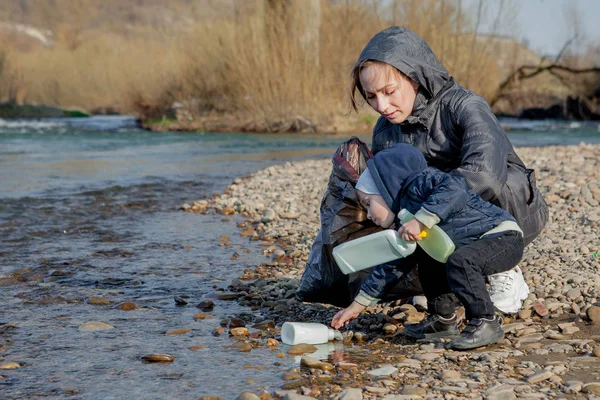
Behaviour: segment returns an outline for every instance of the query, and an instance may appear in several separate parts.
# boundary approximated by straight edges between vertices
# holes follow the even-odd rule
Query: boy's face
[[[407,77],[392,69],[393,67],[377,63],[366,66],[360,73],[360,82],[365,94],[366,100],[371,107],[394,124],[399,124],[405,121],[408,116],[412,113],[417,93],[418,85]]]
[[[395,217],[381,195],[367,194],[357,189],[357,197],[359,201],[366,209],[368,218],[383,228],[389,228],[392,224],[395,218]]]

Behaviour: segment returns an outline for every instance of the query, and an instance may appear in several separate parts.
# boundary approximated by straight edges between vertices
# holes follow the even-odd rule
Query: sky
[[[541,55],[557,55],[569,38],[573,36],[576,28],[573,20],[579,20],[578,26],[580,38],[569,47],[574,50],[577,46],[582,47],[591,42],[600,43],[600,0],[519,0],[511,1],[504,0],[504,5],[512,9],[506,10],[510,16],[514,14],[515,25],[511,26],[510,22],[505,22],[496,28],[496,32],[511,35],[522,41],[527,43],[529,48]],[[502,0],[483,0],[487,8],[486,24],[482,27],[482,31],[492,31],[493,22],[495,14],[494,7],[502,3]]]

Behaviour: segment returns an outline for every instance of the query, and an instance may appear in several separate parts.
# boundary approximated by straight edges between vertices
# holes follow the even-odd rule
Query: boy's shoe
[[[522,301],[526,299],[529,294],[529,288],[524,279],[521,269],[518,266],[508,271],[488,276],[488,280],[490,285],[489,291],[490,297],[496,309],[507,314],[513,314],[519,311],[522,305]]]
[[[452,349],[463,350],[473,349],[495,343],[501,340],[504,336],[504,332],[502,326],[502,318],[495,315],[493,319],[482,319],[474,318],[470,320],[468,324],[463,330],[458,337],[456,337],[451,341],[450,346]]]
[[[413,324],[405,325],[405,329],[402,333],[406,336],[417,339],[429,339],[454,337],[459,334],[456,315],[454,315],[450,318],[442,318],[440,315],[432,314],[417,324]]]

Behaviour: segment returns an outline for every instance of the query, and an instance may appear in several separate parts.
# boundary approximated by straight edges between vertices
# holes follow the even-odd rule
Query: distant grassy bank
[[[0,84],[0,101],[10,100],[18,104],[42,104],[81,109],[94,113],[110,110],[137,115],[149,129],[253,131],[333,131],[341,129],[369,129],[375,117],[367,110],[348,119],[349,73],[362,48],[375,33],[393,24],[404,25],[422,35],[458,82],[489,99],[495,95],[499,84],[515,67],[525,62],[537,62],[540,58],[511,38],[476,35],[479,21],[456,0],[433,0],[388,2],[363,0],[332,1],[320,0],[275,1],[271,0],[219,0],[199,2],[195,8],[184,1],[175,1],[170,5],[175,12],[165,13],[164,2],[146,0],[142,8],[134,2],[108,0],[101,5],[90,0],[81,0],[76,7],[62,0],[40,0],[30,12],[49,6],[45,13],[29,19],[37,24],[53,12],[52,36],[48,43],[24,43],[21,38],[0,29]],[[509,6],[496,16],[500,24],[507,24],[515,18]],[[9,10],[8,2],[3,6],[5,19],[19,13]],[[508,101],[498,109],[519,107]],[[546,84],[555,90],[557,85]]]

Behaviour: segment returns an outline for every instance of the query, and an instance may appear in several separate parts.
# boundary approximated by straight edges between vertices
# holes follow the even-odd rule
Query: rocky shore
[[[494,345],[466,352],[447,350],[444,342],[414,342],[401,335],[405,322],[415,322],[424,317],[424,313],[399,301],[368,308],[344,332],[344,350],[330,352],[327,357],[310,356],[316,348],[287,348],[277,342],[280,327],[284,321],[310,321],[328,324],[338,308],[332,306],[297,302],[294,295],[319,225],[319,207],[331,169],[331,160],[312,160],[269,167],[250,176],[237,179],[219,196],[183,205],[185,211],[245,216],[238,225],[242,236],[248,237],[254,248],[273,256],[270,263],[248,268],[242,276],[232,281],[222,298],[235,298],[260,314],[253,321],[229,323],[229,334],[240,342],[235,345],[275,347],[278,357],[303,354],[299,368],[291,370],[282,376],[281,389],[271,393],[242,393],[239,398],[284,398],[380,399],[462,398],[485,399],[600,398],[600,172],[600,145],[581,144],[577,146],[521,147],[516,151],[529,167],[535,169],[539,186],[550,208],[550,220],[544,232],[526,249],[521,265],[531,292],[518,315],[505,317],[505,339]],[[240,324],[251,329],[240,330]]]

